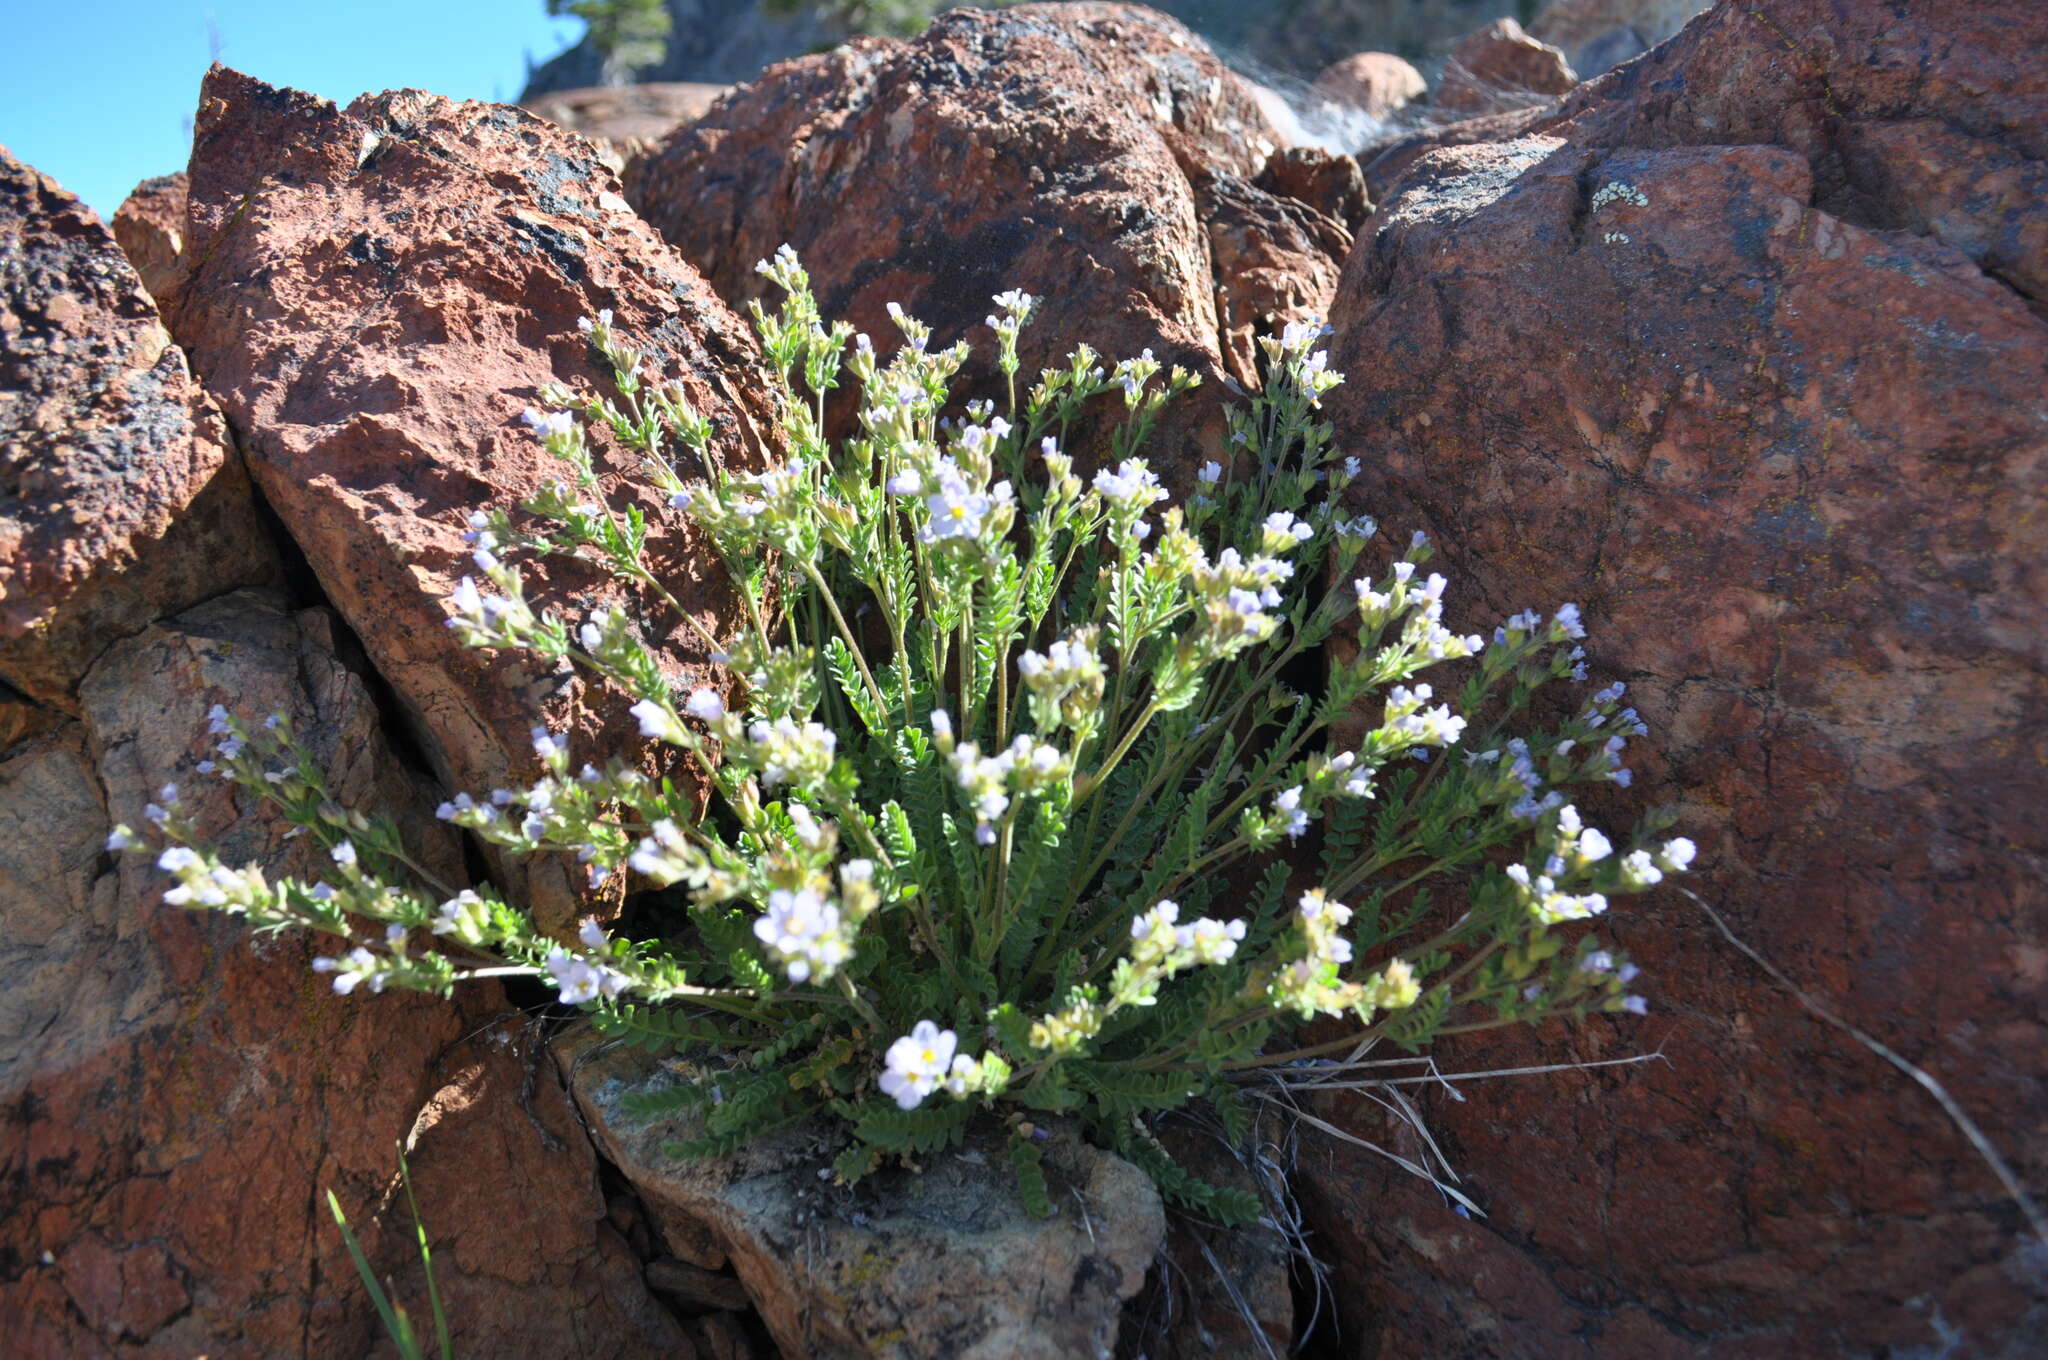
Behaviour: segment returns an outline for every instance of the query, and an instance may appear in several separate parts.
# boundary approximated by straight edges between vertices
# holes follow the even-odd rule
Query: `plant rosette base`
[[[1030,1360],[1111,1354],[1123,1304],[1138,1293],[1167,1232],[1162,1201],[1146,1173],[1055,1122],[1040,1143],[1053,1214],[1034,1218],[1019,1197],[1005,1126],[993,1116],[970,1122],[959,1145],[918,1157],[918,1172],[886,1166],[851,1187],[835,1183],[831,1163],[852,1141],[843,1124],[819,1117],[764,1134],[731,1155],[685,1161],[663,1154],[662,1144],[701,1133],[700,1114],[648,1119],[630,1111],[631,1097],[706,1076],[708,1069],[679,1056],[659,1057],[599,1034],[588,1023],[573,1026],[552,1044],[556,1057],[599,1146],[638,1190],[677,1256],[708,1268],[735,1268],[783,1354],[822,1357],[1013,1357]]]

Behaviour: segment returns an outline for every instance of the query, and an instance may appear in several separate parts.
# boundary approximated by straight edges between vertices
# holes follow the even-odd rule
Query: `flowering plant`
[[[1626,961],[1572,924],[1686,866],[1689,842],[1617,846],[1565,801],[1570,785],[1627,782],[1624,742],[1644,729],[1614,684],[1539,731],[1531,707],[1540,690],[1586,677],[1576,609],[1508,618],[1489,638],[1453,634],[1441,621],[1446,584],[1419,533],[1374,570],[1354,575],[1378,529],[1336,507],[1359,468],[1317,413],[1336,376],[1306,325],[1264,341],[1267,377],[1179,505],[1141,453],[1163,406],[1195,381],[1145,354],[1107,367],[1085,346],[1018,395],[1018,338],[1035,300],[1007,292],[989,319],[1008,402],[947,403],[969,347],[934,350],[925,326],[892,307],[901,338],[891,353],[820,318],[803,269],[788,248],[760,266],[785,297],[754,316],[782,399],[784,461],[746,474],[714,459],[709,425],[602,314],[582,324],[616,391],[548,389],[527,423],[566,472],[523,506],[471,516],[476,572],[453,591],[449,624],[473,647],[523,649],[624,688],[643,735],[675,748],[712,793],[712,807],[621,762],[577,765],[568,733],[533,732],[544,774],[530,786],[451,798],[439,815],[509,853],[572,852],[596,883],[621,872],[680,906],[678,927],[659,940],[622,938],[591,917],[573,940],[551,939],[493,890],[439,888],[407,859],[395,827],[338,806],[287,725],[214,713],[219,772],[267,798],[331,849],[327,882],[271,881],[196,845],[170,788],[148,814],[174,844],[160,853],[173,901],[337,936],[344,948],[316,963],[337,988],[448,990],[463,978],[533,974],[612,1033],[710,1053],[703,1077],[646,1099],[645,1113],[702,1110],[703,1135],[670,1145],[676,1156],[709,1155],[818,1112],[840,1115],[853,1134],[835,1169],[851,1182],[887,1159],[948,1145],[979,1108],[1005,1112],[1026,1202],[1045,1208],[1031,1113],[1066,1112],[1149,1171],[1171,1199],[1227,1219],[1257,1212],[1249,1197],[1195,1181],[1151,1139],[1143,1116],[1201,1097],[1240,1124],[1240,1080],[1261,1068],[1386,1041],[1413,1050],[1439,1034],[1640,1006]],[[677,611],[730,668],[737,691],[674,692],[629,613],[606,607],[575,621],[527,603],[517,559],[537,553],[592,557]],[[673,518],[693,522],[728,568],[746,615],[743,636],[721,641],[678,605],[646,563],[651,522],[602,495],[591,452],[599,437],[635,453]],[[1065,447],[1077,417],[1106,403],[1123,409],[1101,469],[1086,477]],[[828,441],[825,398],[848,374],[859,385],[858,434]],[[1337,1040],[1290,1045],[1279,1036],[1319,1016],[1350,1022]],[[1339,663],[1324,646],[1341,624],[1355,631],[1355,652]],[[1363,736],[1340,743],[1336,725],[1364,714]]]

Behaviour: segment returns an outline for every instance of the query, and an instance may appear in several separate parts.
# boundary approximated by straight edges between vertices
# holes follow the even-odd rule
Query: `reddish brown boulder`
[[[2037,888],[2048,863],[2048,534],[2048,344],[2026,214],[1990,166],[2041,163],[2048,11],[2023,3],[1974,7],[1773,0],[1717,7],[1673,42],[1574,95],[1549,134],[1435,152],[1416,162],[1350,263],[1335,307],[1338,428],[1377,452],[1360,495],[1386,523],[1430,528],[1478,597],[1464,623],[1573,599],[1585,606],[1595,684],[1622,678],[1651,726],[1636,790],[1607,813],[1673,800],[1703,853],[1697,887],[1744,937],[1826,1005],[1939,1078],[2032,1187],[2048,1178],[2048,974]],[[1424,1097],[1434,1131],[1488,1217],[1468,1221],[1358,1152],[1303,1162],[1336,1256],[1352,1262],[1362,1354],[1585,1355],[2026,1354],[2039,1345],[2041,1250],[1987,1168],[1924,1090],[1786,996],[1674,894],[1608,922],[1651,979],[1648,1021],[1440,1045],[1451,1072],[1662,1049],[1665,1064],[1477,1085],[1466,1103]],[[1872,149],[1905,125],[1946,149],[1959,180],[1910,181]],[[1389,1137],[1368,1111],[1350,1112],[1367,1137]]]
[[[752,335],[630,210],[588,142],[519,110],[404,92],[362,98],[347,110],[216,67],[204,86],[192,164],[189,255],[195,262],[173,324],[240,433],[256,480],[421,734],[436,769],[452,787],[485,790],[537,769],[527,736],[535,723],[576,728],[577,759],[642,748],[621,696],[520,655],[467,650],[444,625],[456,579],[476,572],[461,536],[472,509],[522,500],[562,470],[518,419],[543,384],[591,379],[594,355],[575,322],[608,307],[621,331],[648,346],[653,374],[675,380],[716,426],[715,453],[730,465],[756,465],[775,426]],[[613,505],[637,499],[658,527],[649,557],[685,607],[721,637],[730,635],[737,605],[721,567],[660,509],[633,456],[604,448],[599,460]],[[582,882],[572,866],[526,861],[501,865],[498,878],[553,926],[567,922]],[[577,616],[618,591],[598,568],[559,562],[530,575],[529,598]],[[711,678],[705,645],[651,597],[637,603],[679,685]]]
[[[647,82],[638,84],[554,91],[524,101],[522,106],[541,117],[596,141],[663,140],[679,126],[702,116],[732,87],[692,82]]]
[[[117,210],[111,226],[115,239],[139,275],[143,286],[160,307],[168,307],[178,279],[178,261],[182,250],[187,202],[187,175],[182,171],[141,181]]]
[[[1167,467],[1213,450],[1216,393],[1226,369],[1215,301],[1219,283],[1241,288],[1246,307],[1268,307],[1277,295],[1266,283],[1230,279],[1214,264],[1196,181],[1252,179],[1272,152],[1276,136],[1243,86],[1179,23],[1131,5],[1075,4],[947,13],[912,42],[863,39],[831,52],[774,67],[638,166],[628,188],[643,213],[735,304],[764,294],[753,265],[787,241],[804,257],[827,315],[846,318],[881,341],[894,333],[885,308],[892,301],[933,324],[939,345],[967,337],[992,352],[984,322],[992,294],[1015,287],[1043,297],[1040,316],[1024,334],[1025,373],[1059,361],[1083,339],[1115,360],[1151,348],[1163,363],[1185,365],[1208,382],[1211,394],[1166,422],[1154,450]],[[991,383],[992,363],[972,372]]]
[[[717,84],[657,81],[621,86],[607,86],[555,91],[523,100],[521,105],[541,117],[584,136],[604,150],[608,163],[622,172],[628,163],[651,150],[678,129],[702,116],[731,87]]]
[[[1358,110],[1371,118],[1383,120],[1427,95],[1427,82],[1413,64],[1391,53],[1367,51],[1348,56],[1326,67],[1314,80],[1311,93],[1329,101]]]
[[[1708,7],[1706,0],[1549,0],[1529,24],[1530,35],[1559,49],[1580,79],[1589,79],[1638,56],[1678,33],[1685,23]]]
[[[1086,46],[1092,66],[1125,92],[1127,100],[1152,119],[1189,174],[1205,170],[1250,177],[1284,141],[1271,116],[1274,92],[1238,74],[1218,60],[1202,38],[1178,20],[1149,7],[1110,0],[1061,0],[1019,7],[1019,18],[1056,24],[1072,41]]]
[[[1579,79],[1559,49],[1530,36],[1513,18],[1502,18],[1459,41],[1451,51],[1431,100],[1433,108],[1462,118],[1544,104],[1572,89]]]
[[[547,1065],[511,1048],[487,1022],[507,1005],[494,986],[466,991],[456,1005],[414,995],[337,997],[306,969],[314,948],[301,936],[259,942],[241,922],[162,904],[166,880],[146,858],[107,855],[103,843],[115,820],[142,827],[142,806],[175,778],[194,824],[234,862],[260,862],[269,873],[318,873],[318,846],[192,766],[209,750],[205,713],[216,702],[251,716],[285,711],[345,803],[395,816],[419,862],[452,884],[464,881],[456,838],[430,816],[431,795],[392,753],[365,685],[336,659],[336,624],[324,609],[290,614],[272,593],[236,591],[112,645],[80,686],[81,715],[0,760],[0,956],[11,964],[0,1007],[0,1324],[11,1358],[205,1354],[221,1357],[365,1354],[378,1328],[320,1196],[337,1191],[384,1271],[403,1270],[416,1249],[393,1197],[397,1139],[410,1141],[443,1287],[464,1354],[663,1355],[673,1333],[603,1218],[592,1152]]]
[[[100,651],[155,619],[227,590],[274,579],[275,553],[256,516],[247,481],[217,412],[199,391],[129,263],[97,217],[55,183],[0,150],[0,678],[28,699],[59,711],[76,712],[74,686]]]
[[[1610,74],[1564,106],[1574,140],[1585,144],[1650,146],[1767,143],[1797,150],[1812,166],[1817,208],[1860,225],[1932,238],[1963,253],[1987,273],[2039,305],[2048,290],[2048,96],[2037,52],[2048,14],[2027,0],[1991,0],[1958,9],[1922,0],[1900,5],[1784,0],[1748,10],[1718,4],[1674,41]]]

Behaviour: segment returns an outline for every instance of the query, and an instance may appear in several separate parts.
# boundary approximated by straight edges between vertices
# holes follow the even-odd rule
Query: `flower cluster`
[[[754,921],[754,932],[771,958],[782,965],[788,980],[798,983],[831,977],[851,956],[851,943],[845,931],[839,907],[812,888],[798,890],[776,889],[770,893],[766,913]]]
[[[984,758],[975,742],[957,744],[949,757],[956,782],[971,801],[977,816],[976,838],[984,846],[995,841],[993,823],[1005,817],[1013,794],[1029,794],[1049,788],[1064,780],[1070,768],[1066,757],[1055,746],[1037,741],[1029,734],[1019,734],[1006,749]]]
[[[1247,932],[1244,920],[1222,921],[1205,917],[1186,924],[1178,923],[1179,904],[1164,898],[1131,922],[1130,961],[1142,968],[1155,968],[1168,977],[1193,964],[1221,964],[1229,962]]]
[[[567,731],[532,729],[530,777],[442,803],[442,821],[507,854],[559,856],[590,885],[646,889],[664,928],[643,932],[591,918],[558,939],[487,886],[431,882],[392,826],[339,806],[287,721],[250,729],[216,708],[217,751],[201,767],[258,794],[323,852],[318,882],[222,864],[172,785],[147,806],[174,903],[331,938],[315,966],[339,992],[446,991],[465,977],[529,976],[615,1033],[749,1053],[702,1092],[703,1150],[814,1112],[846,1116],[857,1134],[837,1171],[854,1180],[883,1158],[942,1147],[977,1107],[1075,1112],[1099,1139],[1130,1151],[1151,1113],[1203,1094],[1227,1102],[1278,1033],[1317,1017],[1347,1017],[1351,1031],[1307,1052],[1426,1042],[1437,1029],[1644,1009],[1633,965],[1584,925],[1691,863],[1690,841],[1607,834],[1580,819],[1570,789],[1629,783],[1625,746],[1646,728],[1616,683],[1577,703],[1536,704],[1545,687],[1583,682],[1591,666],[1577,607],[1515,614],[1485,636],[1447,623],[1451,585],[1422,534],[1386,545],[1377,522],[1342,503],[1370,451],[1340,451],[1320,404],[1336,384],[1317,322],[1262,340],[1267,372],[1179,504],[1145,444],[1163,405],[1195,384],[1147,352],[1115,362],[1084,346],[1021,385],[1020,337],[1038,302],[1005,292],[988,318],[1005,401],[951,396],[973,353],[892,305],[893,343],[823,321],[801,262],[786,246],[758,268],[784,299],[752,310],[782,414],[766,468],[603,312],[579,328],[610,386],[550,384],[521,423],[563,470],[515,509],[478,510],[461,527],[470,563],[449,593],[449,627],[468,646],[521,650],[620,690],[646,751],[578,765]],[[727,568],[736,606],[718,626],[670,596],[649,545],[680,533]],[[570,621],[521,572],[524,558],[594,562],[661,615],[585,601]],[[859,387],[851,439],[828,440],[828,395],[849,379]],[[1289,860],[1317,857],[1320,887],[1289,891]],[[1207,1213],[1224,1202],[1171,1177],[1165,1187]],[[614,505],[623,472],[653,494]],[[706,665],[724,668],[719,684],[676,685]],[[108,848],[139,852],[145,839],[121,827]]]

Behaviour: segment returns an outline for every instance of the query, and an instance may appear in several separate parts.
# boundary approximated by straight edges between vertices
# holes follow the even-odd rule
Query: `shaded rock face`
[[[1227,372],[1248,388],[1259,384],[1257,338],[1291,322],[1322,318],[1334,294],[1342,262],[1353,244],[1349,230],[1297,199],[1279,197],[1233,176],[1214,176],[1197,186],[1197,200],[1206,230],[1215,277],[1218,333]]]
[[[1531,37],[1560,49],[1568,63],[1582,80],[1590,79],[1638,56],[1678,33],[1689,20],[1709,7],[1705,0],[1549,0],[1528,26]]]
[[[987,351],[969,377],[994,394],[991,333],[981,325],[996,292],[1016,287],[1044,298],[1039,316],[1022,336],[1025,374],[1060,361],[1083,339],[1114,360],[1151,348],[1163,363],[1183,365],[1205,378],[1209,392],[1164,420],[1154,458],[1168,467],[1213,452],[1220,379],[1236,372],[1223,332],[1297,294],[1318,312],[1348,233],[1312,223],[1252,185],[1278,140],[1247,87],[1174,20],[1134,6],[1078,4],[948,13],[912,43],[868,40],[774,68],[636,167],[628,191],[642,211],[735,305],[766,291],[753,266],[788,241],[806,261],[826,315],[846,318],[887,346],[890,301],[933,324],[936,345],[966,337]],[[1230,274],[1217,257],[1204,210],[1222,202],[1233,214],[1222,235],[1272,227],[1257,247],[1226,243],[1237,256],[1290,256],[1292,288]],[[1219,319],[1218,289],[1235,290]]]
[[[1310,147],[1288,148],[1272,156],[1253,183],[1275,197],[1297,199],[1354,233],[1361,229],[1373,210],[1360,166],[1354,157]],[[1342,256],[1336,260],[1341,270]]]
[[[1776,2],[1718,7],[1660,50],[1593,83],[1536,134],[1423,155],[1393,190],[1347,270],[1335,310],[1336,424],[1377,451],[1360,496],[1386,523],[1436,532],[1471,626],[1576,599],[1590,622],[1593,683],[1623,679],[1652,729],[1635,794],[1602,814],[1673,800],[1701,850],[1700,890],[1741,935],[1833,1010],[1939,1077],[2032,1186],[2048,1175],[2048,988],[2039,902],[2048,800],[2048,484],[2048,334],[2035,285],[2041,197],[2019,200],[2043,153],[2042,8]],[[1441,1046],[1446,1071],[1663,1050],[1665,1065],[1488,1083],[1467,1104],[1424,1098],[1435,1132],[1489,1218],[1453,1217],[1436,1195],[1346,1148],[1303,1163],[1369,1354],[1601,1355],[2028,1354],[2048,1317],[2040,1255],[1990,1173],[1922,1089],[1801,1009],[1721,940],[1691,903],[1667,893],[1607,925],[1653,978],[1649,1021]],[[1367,1109],[1339,1112],[1375,1142],[1392,1136]]]
[[[0,1302],[10,1356],[363,1354],[376,1328],[318,1192],[335,1189],[384,1270],[402,1269],[413,1250],[402,1211],[388,1220],[397,1139],[411,1137],[421,1201],[451,1313],[470,1353],[524,1353],[533,1329],[564,1329],[608,1357],[659,1353],[671,1334],[603,1220],[592,1155],[547,1068],[536,1072],[486,1020],[506,1004],[493,987],[467,992],[459,1006],[417,996],[337,998],[306,969],[314,947],[304,937],[257,942],[240,922],[162,904],[163,878],[146,858],[108,856],[102,845],[114,821],[142,825],[141,809],[166,779],[180,779],[186,813],[231,863],[260,862],[269,873],[317,873],[318,847],[191,768],[206,753],[205,712],[215,702],[257,713],[286,712],[345,802],[395,815],[421,864],[453,884],[464,881],[455,839],[431,819],[428,793],[391,753],[363,684],[336,659],[336,622],[323,609],[289,613],[273,593],[228,594],[112,645],[79,687],[80,715],[0,760],[0,954],[11,980],[0,1001],[0,1256],[8,1261]]]
[[[587,137],[604,151],[608,164],[619,171],[682,127],[702,116],[729,88],[725,85],[690,82],[650,82],[631,85],[563,90],[525,100],[522,105],[534,114]]]
[[[187,175],[182,171],[141,181],[116,212],[110,229],[140,278],[143,285],[160,307],[166,307],[178,280],[177,261],[182,250],[187,202]]]
[[[1295,1306],[1290,1277],[1294,1259],[1288,1242],[1268,1218],[1228,1229],[1178,1210],[1168,1210],[1165,1249],[1155,1261],[1144,1290],[1126,1309],[1120,1346],[1123,1351],[1187,1360],[1210,1356],[1279,1357],[1288,1355],[1295,1337]],[[1203,1180],[1258,1195],[1271,1206],[1270,1188],[1246,1164],[1261,1148],[1232,1149],[1220,1129],[1204,1128],[1185,1111],[1160,1119],[1155,1132],[1174,1160]],[[1269,1167],[1272,1185],[1285,1187],[1277,1167]]]
[[[1560,50],[1529,35],[1513,18],[1503,18],[1461,40],[1452,48],[1431,99],[1433,110],[1464,117],[1498,113],[1547,102],[1573,88],[1579,80]]]
[[[55,183],[0,150],[0,678],[28,702],[75,714],[77,682],[104,648],[155,619],[236,587],[274,579],[277,560],[218,412],[197,388],[134,271],[98,217]]]
[[[1016,1196],[1002,1127],[974,1124],[961,1147],[925,1156],[919,1175],[886,1169],[853,1188],[833,1186],[829,1163],[847,1142],[843,1133],[814,1122],[767,1134],[731,1157],[682,1163],[660,1151],[664,1141],[701,1134],[699,1119],[640,1121],[621,1105],[631,1093],[662,1089],[679,1078],[673,1060],[658,1060],[582,1027],[558,1039],[553,1049],[590,1127],[608,1156],[640,1190],[677,1256],[706,1270],[734,1267],[783,1353],[832,1360],[847,1357],[1050,1360],[1109,1354],[1117,1334],[1119,1306],[1138,1292],[1167,1228],[1157,1191],[1137,1167],[1061,1132],[1045,1145],[1044,1165],[1056,1211],[1050,1221],[1030,1218]]]
[[[543,384],[591,379],[593,355],[575,320],[609,307],[619,328],[649,350],[651,377],[674,380],[716,427],[715,452],[732,467],[756,466],[775,426],[752,337],[701,281],[631,213],[587,141],[517,110],[405,92],[363,98],[347,110],[216,67],[203,90],[191,170],[190,275],[172,324],[244,441],[254,477],[413,722],[435,768],[452,788],[487,790],[537,770],[528,729],[577,727],[576,760],[642,749],[621,696],[520,656],[466,650],[446,627],[448,590],[475,569],[461,537],[471,510],[524,499],[562,470],[518,419]],[[599,461],[614,506],[637,497],[659,529],[649,562],[706,628],[727,637],[737,604],[717,563],[658,507],[634,457],[605,449]],[[554,927],[576,912],[582,876],[572,865],[501,863],[495,877]],[[529,598],[576,616],[620,593],[598,568],[559,562],[529,576]],[[698,635],[651,597],[636,604],[679,685],[717,680]]]

